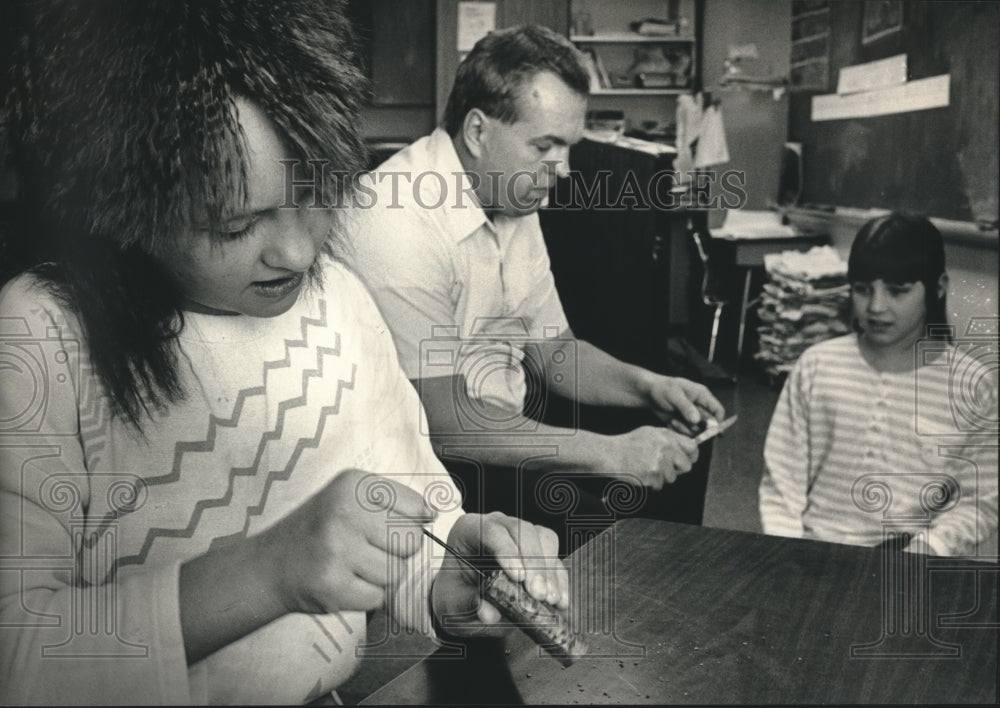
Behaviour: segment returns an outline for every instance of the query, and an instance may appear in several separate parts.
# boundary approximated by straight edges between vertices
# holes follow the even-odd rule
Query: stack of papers
[[[789,251],[765,256],[765,266],[769,281],[765,283],[757,313],[761,323],[758,329],[760,347],[755,356],[769,375],[776,377],[784,376],[807,348],[821,341],[848,333],[849,288],[846,262],[829,246],[813,247],[807,252]]]
[[[836,251],[831,246],[816,246],[804,252],[791,250],[773,254],[765,254],[764,258],[765,268],[769,273],[792,282],[798,282],[810,288],[822,288],[825,281],[837,285],[846,284],[847,265]]]

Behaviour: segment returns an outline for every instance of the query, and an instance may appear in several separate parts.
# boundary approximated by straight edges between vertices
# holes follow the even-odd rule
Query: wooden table
[[[997,562],[935,558],[642,519],[625,519],[591,540],[569,559],[578,620],[587,628],[590,653],[565,669],[516,630],[505,639],[471,644],[462,658],[446,657],[452,651],[442,647],[363,700],[363,704],[603,703],[607,704],[720,703],[995,703],[997,699]]]

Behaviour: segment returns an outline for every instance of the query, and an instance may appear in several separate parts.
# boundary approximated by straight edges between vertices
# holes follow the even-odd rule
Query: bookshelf
[[[643,35],[633,32],[606,32],[601,34],[585,35],[574,34],[569,37],[572,42],[585,44],[590,43],[594,44],[605,43],[675,43],[694,42],[694,36]]]
[[[591,91],[591,96],[674,96],[679,94],[685,92],[685,89],[656,88],[600,88]]]
[[[596,109],[619,109],[625,112],[630,129],[656,124],[657,128],[668,128],[673,122],[677,96],[689,92],[693,82],[699,78],[698,23],[700,0],[623,0],[619,3],[599,0],[570,0],[570,40],[584,53],[591,70],[591,106]],[[654,35],[634,31],[631,23],[651,19],[663,21],[651,26],[660,32]]]

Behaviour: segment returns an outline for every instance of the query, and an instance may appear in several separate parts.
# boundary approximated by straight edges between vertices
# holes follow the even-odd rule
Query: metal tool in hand
[[[736,414],[720,422],[716,425],[708,425],[698,434],[694,438],[695,444],[700,444],[720,434],[729,428],[734,424],[738,417]]]

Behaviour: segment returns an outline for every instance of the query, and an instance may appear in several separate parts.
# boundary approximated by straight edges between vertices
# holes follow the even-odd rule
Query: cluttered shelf
[[[677,45],[665,46],[661,43],[614,43],[604,44],[588,43],[580,45],[583,59],[591,81],[590,89],[594,93],[605,93],[610,90],[639,89],[646,91],[657,89],[673,89],[675,93],[688,88],[692,81],[694,58],[694,46],[691,41]]]
[[[643,35],[636,32],[604,32],[599,34],[585,35],[572,34],[569,41],[576,43],[660,43],[695,42],[694,36],[674,36],[652,35]]]
[[[583,138],[594,142],[608,144],[639,151],[653,156],[666,155],[676,155],[676,148],[671,145],[656,141],[647,140],[619,133],[612,130],[586,130]]]
[[[636,96],[677,95],[687,93],[687,89],[655,88],[624,88],[599,88],[591,90],[591,95],[626,96]]]
[[[572,30],[568,38],[581,50],[591,81],[591,92],[597,96],[673,96],[688,90],[697,76],[697,57],[698,31],[693,3],[636,2],[629,6],[635,17],[632,21],[623,20],[620,7],[611,8],[612,4],[575,0],[572,4]]]

